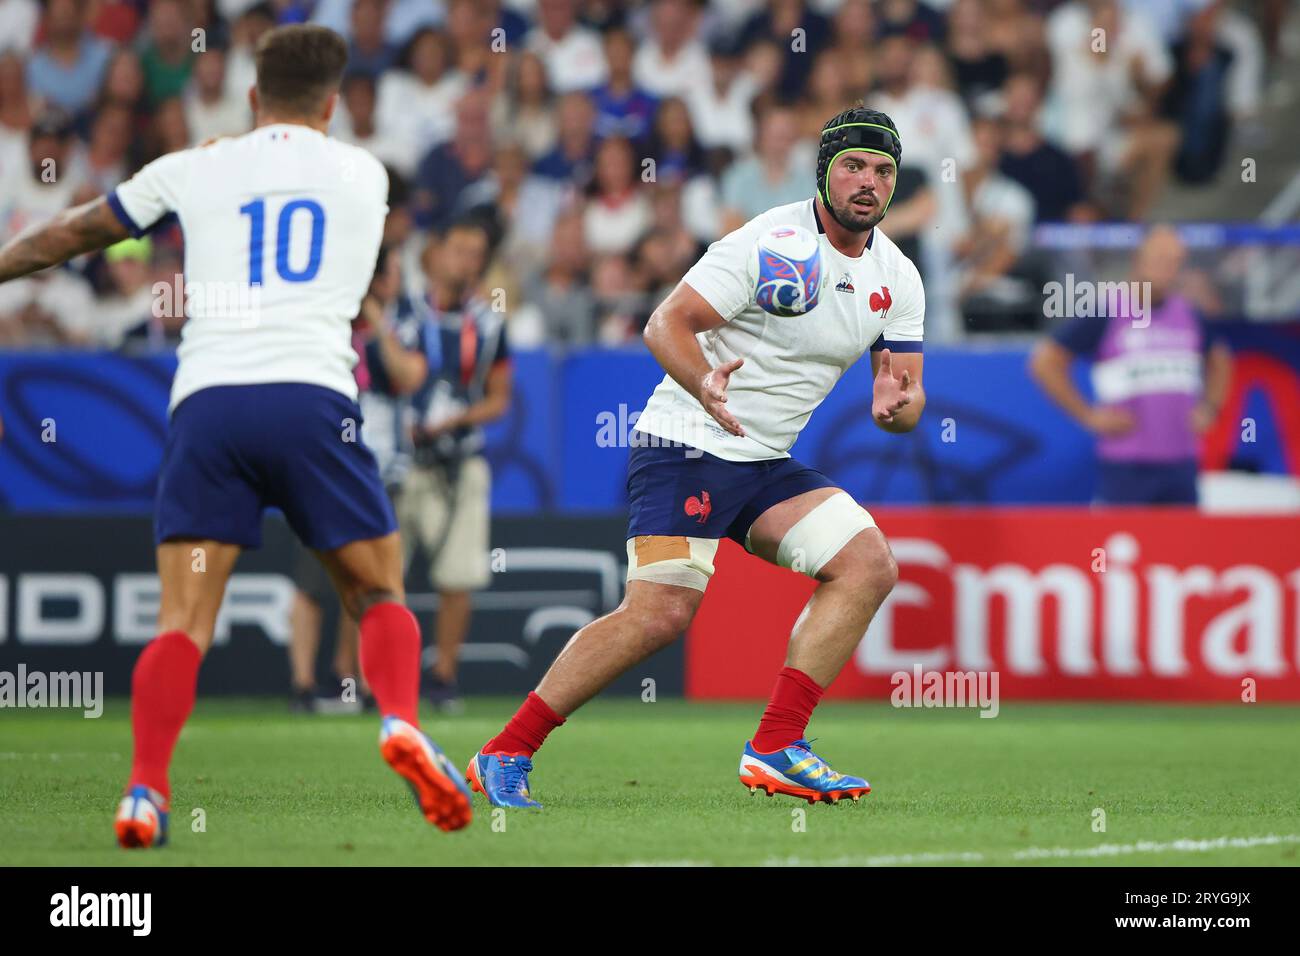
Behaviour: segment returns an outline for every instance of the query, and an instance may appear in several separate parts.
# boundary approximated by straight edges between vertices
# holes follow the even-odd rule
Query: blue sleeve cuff
[[[889,340],[882,336],[873,343],[870,349],[873,352],[878,352],[888,348],[891,352],[904,353],[923,353],[923,341],[911,341]]]
[[[106,195],[106,200],[110,208],[116,217],[134,238],[138,238],[144,235],[145,231],[139,227],[125,209],[115,191],[111,191]]]

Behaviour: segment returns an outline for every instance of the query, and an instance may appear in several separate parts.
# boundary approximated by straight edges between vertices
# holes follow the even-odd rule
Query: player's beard
[[[869,213],[864,213],[853,206],[853,200],[868,194],[864,193],[857,193],[839,201],[833,194],[831,198],[831,211],[839,224],[850,231],[864,233],[875,227],[883,218],[889,200],[882,200],[878,194],[872,194],[877,204]]]

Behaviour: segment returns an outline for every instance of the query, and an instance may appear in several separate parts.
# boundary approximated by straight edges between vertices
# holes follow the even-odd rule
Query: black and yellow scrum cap
[[[816,175],[818,192],[827,208],[831,209],[828,188],[828,176],[835,160],[845,152],[863,151],[890,157],[897,171],[902,155],[901,142],[896,126],[887,114],[862,107],[856,107],[840,113],[825,124],[821,134]]]

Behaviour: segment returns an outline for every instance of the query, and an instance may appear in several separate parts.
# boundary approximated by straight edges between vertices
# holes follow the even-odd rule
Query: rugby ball
[[[776,316],[789,317],[804,314],[817,305],[824,277],[819,241],[811,231],[796,225],[782,225],[768,229],[758,239],[751,254],[751,271],[756,277],[755,302],[765,311]]]

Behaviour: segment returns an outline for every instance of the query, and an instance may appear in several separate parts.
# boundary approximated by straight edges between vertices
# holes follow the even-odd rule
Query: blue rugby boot
[[[841,774],[833,770],[824,760],[811,750],[810,741],[802,739],[772,753],[762,753],[755,750],[751,741],[747,741],[739,765],[739,780],[753,793],[763,789],[770,798],[775,792],[807,800],[811,804],[819,802],[834,803],[846,797],[855,802],[872,790],[869,783],[863,778]]]
[[[471,761],[466,772],[466,779],[474,791],[485,795],[493,806],[501,807],[541,809],[542,805],[530,797],[528,774],[533,768],[531,761],[527,756],[503,754],[486,754],[479,752]]]
[[[168,834],[168,803],[158,792],[143,784],[131,785],[120,801],[114,825],[118,843],[121,847],[130,849],[166,846]]]

